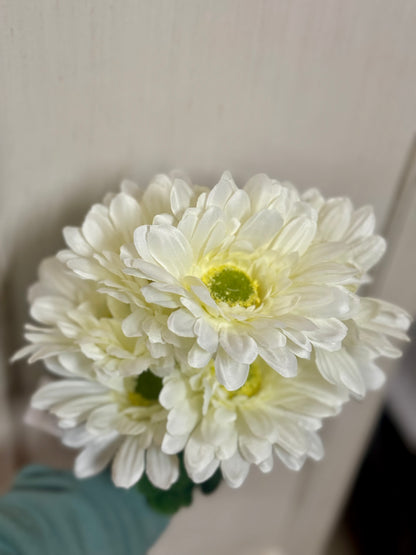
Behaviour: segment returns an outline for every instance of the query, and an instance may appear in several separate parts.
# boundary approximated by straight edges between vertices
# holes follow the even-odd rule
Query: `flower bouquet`
[[[169,513],[191,502],[193,488],[200,484],[204,492],[212,491],[222,478],[232,487],[241,486],[252,464],[269,473],[276,461],[298,471],[308,457],[317,460],[324,455],[318,432],[325,417],[336,415],[350,397],[360,398],[383,384],[385,377],[377,362],[381,356],[396,357],[401,354],[388,338],[405,339],[410,317],[404,310],[381,300],[358,296],[357,289],[369,280],[368,271],[379,261],[385,249],[385,240],[374,234],[375,218],[369,206],[355,210],[347,198],[324,199],[316,189],[300,194],[294,186],[257,174],[240,190],[227,171],[212,190],[194,185],[182,175],[157,175],[145,189],[125,180],[118,194],[111,194],[90,209],[81,227],[65,227],[64,233],[67,249],[40,263],[39,280],[30,290],[31,316],[38,324],[26,326],[27,344],[15,358],[28,356],[30,362],[42,359],[57,379],[41,387],[32,397],[32,406],[56,415],[64,444],[81,450],[75,461],[75,473],[79,478],[90,477],[111,464],[114,485],[124,488],[139,487],[154,508]]]

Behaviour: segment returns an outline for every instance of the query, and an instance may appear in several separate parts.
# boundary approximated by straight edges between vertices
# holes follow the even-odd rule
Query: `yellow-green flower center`
[[[149,406],[154,404],[158,400],[159,394],[162,388],[162,379],[154,374],[148,369],[137,377],[134,390],[128,393],[128,398],[131,404],[135,406]]]
[[[228,394],[229,398],[232,398],[238,395],[244,395],[248,397],[252,397],[259,392],[262,382],[262,376],[261,371],[259,367],[256,363],[252,363],[250,367],[249,373],[246,381],[243,386],[238,389],[234,391],[229,391]]]
[[[225,302],[231,306],[239,305],[244,307],[257,306],[260,302],[258,294],[258,286],[257,281],[252,279],[243,271],[234,265],[226,264],[212,268],[202,276],[202,281],[207,285],[214,300]]]

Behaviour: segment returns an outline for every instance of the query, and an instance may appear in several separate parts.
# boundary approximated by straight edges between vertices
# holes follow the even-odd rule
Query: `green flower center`
[[[207,285],[214,300],[225,302],[231,306],[239,305],[244,307],[257,306],[260,302],[258,294],[258,285],[256,280],[252,280],[244,271],[233,265],[226,264],[218,267],[214,267],[204,274],[202,281]]]
[[[154,374],[150,370],[146,370],[137,377],[134,390],[128,393],[128,397],[131,404],[137,406],[149,406],[158,401],[159,394],[163,386],[162,379]]]
[[[252,363],[250,367],[248,376],[246,381],[243,386],[238,389],[234,391],[228,391],[228,397],[232,398],[238,395],[244,395],[248,397],[251,397],[258,393],[261,387],[262,381],[262,376],[261,371],[259,367],[256,363]]]

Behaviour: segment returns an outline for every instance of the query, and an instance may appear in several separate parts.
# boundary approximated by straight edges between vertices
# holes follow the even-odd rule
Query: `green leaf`
[[[146,498],[149,505],[155,510],[164,514],[174,514],[182,507],[190,506],[193,499],[193,491],[196,485],[187,474],[183,460],[183,453],[178,454],[179,462],[179,476],[177,481],[173,484],[169,490],[162,490],[153,485],[145,474],[137,484],[137,488]],[[212,477],[200,485],[201,490],[204,494],[208,494],[214,491],[218,486],[222,479],[219,468]]]
[[[192,503],[193,489],[195,485],[187,475],[182,456],[179,457],[180,464],[179,469],[179,479],[173,484],[169,490],[162,490],[153,485],[145,474],[137,484],[139,490],[146,498],[150,506],[156,510],[165,514],[173,514],[179,510],[182,506],[188,506]]]
[[[163,386],[161,378],[153,374],[150,370],[146,370],[140,374],[137,378],[135,388],[135,393],[141,394],[145,399],[150,400],[157,400],[160,392]]]
[[[203,493],[208,495],[212,493],[217,489],[220,484],[222,480],[222,475],[220,469],[216,469],[218,470],[206,481],[200,484],[200,488]]]

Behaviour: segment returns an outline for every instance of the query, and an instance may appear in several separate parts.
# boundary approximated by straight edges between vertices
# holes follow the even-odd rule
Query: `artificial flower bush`
[[[290,468],[299,469],[307,457],[319,459],[324,453],[318,433],[323,418],[334,415],[351,396],[360,398],[383,383],[384,375],[378,365],[378,358],[401,355],[389,338],[405,339],[410,317],[404,310],[380,300],[358,296],[358,288],[369,280],[368,271],[379,261],[385,249],[385,240],[374,234],[375,220],[370,206],[355,210],[348,198],[324,199],[316,189],[300,194],[294,186],[257,174],[241,189],[237,187],[227,171],[212,190],[193,185],[185,177],[157,175],[146,189],[124,181],[120,192],[91,207],[81,227],[64,228],[67,249],[40,264],[39,281],[30,289],[31,317],[39,324],[26,326],[28,344],[16,356],[44,360],[48,369],[60,378],[40,388],[33,397],[33,406],[57,415],[64,443],[82,449],[74,466],[78,477],[94,475],[111,463],[114,484],[128,489],[145,474],[154,486],[167,491],[179,478],[182,455],[187,474],[195,484],[209,479],[219,468],[226,482],[233,487],[241,486],[252,463],[268,473],[276,457]]]

